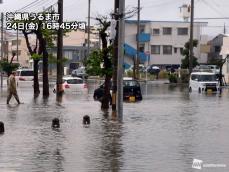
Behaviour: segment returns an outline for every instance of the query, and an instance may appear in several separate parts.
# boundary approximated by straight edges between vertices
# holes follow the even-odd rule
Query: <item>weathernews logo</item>
[[[204,164],[202,160],[197,159],[193,159],[192,168],[195,169],[201,170],[203,168],[216,168],[217,166],[217,168],[221,167],[222,168],[226,168],[226,164]]]
[[[193,160],[192,168],[201,170],[202,168],[203,161],[202,160],[194,159]]]

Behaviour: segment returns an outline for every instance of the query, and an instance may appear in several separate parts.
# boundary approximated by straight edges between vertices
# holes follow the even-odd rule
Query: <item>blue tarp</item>
[[[124,45],[124,49],[125,55],[131,57],[131,58],[136,57],[137,53],[137,50],[131,46],[125,43]],[[143,63],[147,60],[147,57],[145,53],[143,52],[139,52],[139,54],[140,62]]]
[[[140,33],[138,37],[138,35],[136,35],[136,41],[139,40],[139,42],[149,42],[150,40],[150,34],[146,33]]]

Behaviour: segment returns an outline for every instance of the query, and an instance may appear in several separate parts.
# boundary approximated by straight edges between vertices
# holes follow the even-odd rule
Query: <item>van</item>
[[[89,78],[88,77],[88,75],[86,73],[85,67],[82,66],[80,67],[79,68],[72,71],[71,76],[74,77],[79,77],[85,79]]]
[[[33,69],[18,69],[16,72],[16,80],[19,81],[33,81],[34,77],[34,73]]]
[[[189,92],[196,91],[200,93],[205,92],[218,92],[220,87],[219,82],[217,78],[216,74],[209,72],[192,72],[190,76],[189,85]]]

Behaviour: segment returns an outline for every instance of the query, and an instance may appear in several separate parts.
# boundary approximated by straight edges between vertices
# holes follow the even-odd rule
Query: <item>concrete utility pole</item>
[[[90,49],[90,18],[91,4],[91,0],[88,0],[88,30],[87,28],[88,34],[88,38],[87,51],[87,57],[89,57]]]
[[[61,28],[60,27],[58,31],[57,46],[57,84],[56,82],[57,86],[57,91],[56,89],[57,96],[63,95],[62,94],[62,87],[63,71],[63,61],[62,63],[63,59],[63,29]],[[63,22],[63,0],[58,0],[58,13],[60,14],[59,21],[60,26]]]
[[[5,14],[1,13],[1,60],[3,60],[3,54],[4,56],[3,51],[3,43],[4,45],[3,36],[3,27],[4,19],[4,15]],[[1,69],[1,88],[3,88],[3,73]]]
[[[123,118],[123,71],[124,53],[124,49],[123,51],[124,45],[124,39],[125,35],[124,33],[125,25],[124,21],[125,22],[124,18],[125,16],[125,0],[119,0],[119,14],[120,16],[119,21],[119,25],[118,42],[118,64],[117,81],[117,110],[119,119],[122,120]]]
[[[140,48],[139,41],[140,27],[140,0],[138,0],[138,7],[136,8],[138,8],[137,23],[137,55],[135,65],[136,63],[136,69],[135,67],[136,71],[136,79],[139,79],[139,64],[140,60],[139,55],[139,48],[140,50],[139,46]]]
[[[193,73],[192,72],[193,66],[192,62],[193,64],[193,27],[194,13],[194,0],[191,0],[191,13],[190,28],[190,51],[189,55],[190,53],[189,62],[189,74]]]
[[[113,80],[112,97],[112,111],[115,112],[116,110],[116,101],[117,85],[117,74],[118,58],[118,37],[119,25],[118,21],[119,19],[119,15],[117,15],[119,11],[118,12],[119,8],[119,0],[115,0],[114,3],[114,18],[117,22],[116,27],[116,34],[113,45],[114,49],[113,66],[113,77],[112,75]]]
[[[19,35],[18,30],[17,28],[17,63],[19,59],[18,54],[18,48],[19,50],[18,43],[18,35],[19,37],[18,33]]]

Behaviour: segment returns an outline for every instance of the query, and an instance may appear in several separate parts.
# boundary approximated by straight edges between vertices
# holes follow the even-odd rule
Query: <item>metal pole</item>
[[[87,28],[88,34],[88,38],[87,51],[87,58],[89,56],[90,50],[90,16],[91,4],[91,0],[88,0],[88,30]]]
[[[123,117],[123,71],[124,53],[123,47],[124,43],[124,38],[125,34],[124,33],[125,25],[124,21],[125,11],[125,0],[119,0],[119,14],[120,16],[119,21],[119,25],[118,42],[118,64],[117,81],[117,110],[119,119],[122,121]]]
[[[193,73],[192,72],[193,66],[192,62],[193,64],[193,27],[194,13],[194,0],[191,0],[191,13],[190,28],[190,50],[189,65],[189,74]]]
[[[138,0],[138,8],[137,23],[137,55],[136,59],[137,57],[136,62],[136,79],[139,79],[139,60],[140,62],[139,55],[139,40],[140,34],[139,36],[140,32],[140,0]]]
[[[59,28],[58,32],[57,45],[57,84],[56,82],[57,86],[57,97],[62,95],[62,86],[63,70],[63,61],[62,63],[63,55],[63,29]],[[60,25],[63,23],[63,0],[58,0],[58,12],[60,15],[59,21],[58,21]]]
[[[3,60],[3,29],[4,15],[5,14],[1,13],[1,60]],[[3,73],[1,68],[1,88],[3,88]]]
[[[19,35],[18,30],[17,28],[17,63],[19,59],[18,56],[18,33]]]

